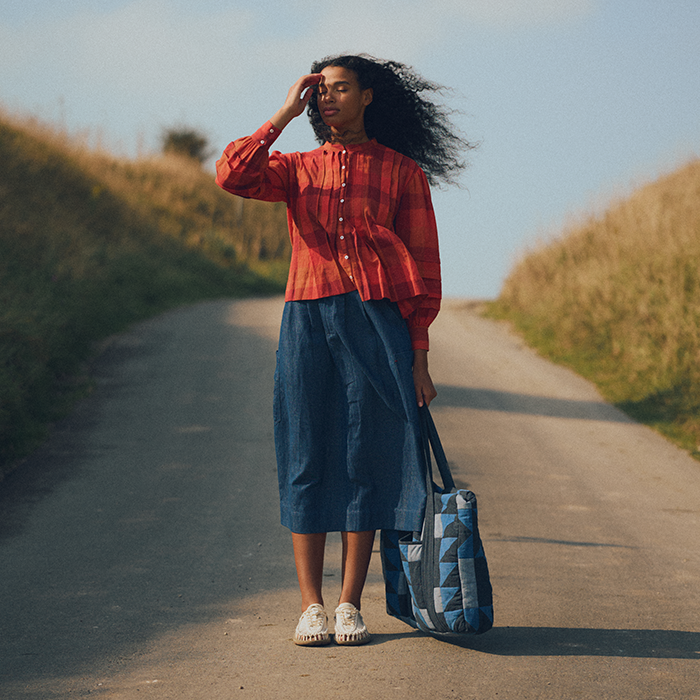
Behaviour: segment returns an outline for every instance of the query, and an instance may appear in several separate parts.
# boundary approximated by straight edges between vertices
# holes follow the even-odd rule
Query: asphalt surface
[[[416,632],[385,614],[379,556],[373,558],[363,609],[374,642],[364,647],[299,648],[290,641],[300,609],[289,533],[280,526],[271,417],[271,395],[281,300],[215,301],[181,309],[138,325],[110,342],[94,366],[97,388],[56,430],[45,446],[0,485],[0,699],[5,700],[82,698],[265,699],[272,698],[591,699],[700,699],[700,463],[603,402],[588,382],[539,358],[501,325],[478,317],[467,302],[447,302],[431,332],[431,370],[439,392],[432,411],[458,484],[477,492],[481,527],[495,593],[496,627],[485,635],[447,643]],[[328,606],[333,609],[339,590],[339,543],[335,535],[329,543],[325,573]]]

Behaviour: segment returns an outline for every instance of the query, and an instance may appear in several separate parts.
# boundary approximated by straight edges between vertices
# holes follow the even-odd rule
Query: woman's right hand
[[[296,117],[301,115],[304,111],[313,94],[313,87],[319,84],[322,78],[322,73],[304,75],[298,79],[290,89],[284,104],[282,108],[274,115],[271,121],[276,128],[282,129]]]

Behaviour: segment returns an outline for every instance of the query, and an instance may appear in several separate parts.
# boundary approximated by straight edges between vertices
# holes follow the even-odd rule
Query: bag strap
[[[427,494],[424,523],[421,538],[423,546],[422,565],[420,569],[420,583],[424,596],[425,612],[430,620],[433,632],[438,633],[450,632],[443,616],[439,614],[435,608],[434,589],[436,585],[435,576],[435,563],[440,561],[439,542],[435,537],[436,491],[450,492],[455,486],[434,422],[426,405],[419,409],[423,448],[426,466],[426,476]],[[442,490],[433,482],[431,448],[443,483]]]
[[[429,496],[434,491],[437,485],[433,482],[433,477],[431,453],[431,447],[442,482],[442,491],[448,492],[455,488],[455,483],[450,470],[448,464],[436,427],[427,405],[423,405],[419,410],[424,455],[426,466],[426,480]]]

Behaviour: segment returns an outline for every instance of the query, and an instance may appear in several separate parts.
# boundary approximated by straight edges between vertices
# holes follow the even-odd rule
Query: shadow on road
[[[5,697],[3,683],[23,683],[38,678],[64,678],[101,672],[111,664],[139,658],[155,641],[197,625],[220,624],[242,615],[241,607],[250,594],[294,588],[296,577],[288,534],[280,525],[273,443],[271,395],[275,342],[255,331],[230,322],[231,302],[221,300],[177,310],[133,327],[95,361],[93,371],[98,387],[54,431],[49,441],[3,482],[0,503],[0,595],[13,602],[0,612],[0,696]]]
[[[82,464],[85,454],[73,431],[74,420],[71,416],[54,426],[50,446],[46,445],[28,458],[14,471],[9,474],[0,484],[0,543],[21,534],[35,507],[52,494],[64,483],[80,477]],[[94,424],[94,419],[86,414],[83,426],[87,427],[89,423]]]
[[[501,542],[532,543],[533,544],[551,544],[572,547],[599,548],[610,548],[637,549],[636,546],[611,543],[566,540],[547,538],[524,536],[512,536],[510,537],[494,537],[488,538],[490,541]]]
[[[618,409],[601,401],[584,401],[538,396],[479,388],[468,388],[445,385],[437,385],[438,397],[437,401],[440,406],[466,408],[487,411],[493,411],[575,419],[629,423],[633,421]]]
[[[700,633],[674,630],[652,630],[577,628],[497,627],[482,637],[474,637],[456,641],[448,640],[447,643],[489,654],[504,656],[597,656],[665,659],[700,659]]]

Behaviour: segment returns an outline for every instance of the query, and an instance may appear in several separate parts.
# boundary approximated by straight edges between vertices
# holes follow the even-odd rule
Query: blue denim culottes
[[[282,524],[297,533],[387,529],[412,531],[421,528],[426,494],[418,412],[412,373],[413,354],[407,326],[395,303],[385,300],[362,302],[357,291],[317,300],[287,302],[284,309],[275,376],[274,416]]]

